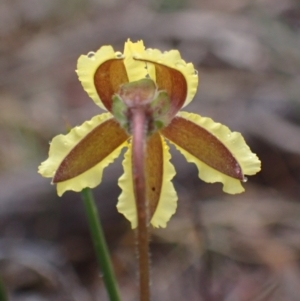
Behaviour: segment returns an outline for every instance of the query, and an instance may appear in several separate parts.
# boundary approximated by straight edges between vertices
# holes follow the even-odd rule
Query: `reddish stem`
[[[132,124],[132,134],[133,138],[132,143],[132,161],[134,190],[137,209],[137,216],[138,222],[137,233],[138,249],[139,271],[140,301],[150,301],[150,289],[149,260],[149,224],[148,209],[146,197],[145,161],[145,146],[147,123],[147,119],[145,107],[140,106],[131,108]]]

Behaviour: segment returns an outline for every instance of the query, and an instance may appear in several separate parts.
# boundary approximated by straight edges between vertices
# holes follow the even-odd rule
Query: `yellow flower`
[[[199,178],[209,183],[222,182],[224,192],[234,194],[244,191],[241,182],[245,179],[245,175],[252,175],[260,171],[260,162],[256,155],[251,152],[240,133],[230,131],[226,126],[216,123],[212,119],[191,113],[179,112],[181,108],[189,104],[195,95],[198,83],[198,76],[192,64],[182,60],[178,51],[174,50],[163,53],[156,49],[145,49],[142,41],[134,43],[128,40],[125,44],[124,54],[115,52],[111,46],[103,46],[96,53],[92,52],[79,57],[77,68],[77,73],[84,89],[97,105],[108,112],[97,116],[79,126],[72,129],[68,134],[55,136],[50,145],[49,158],[40,165],[39,172],[42,176],[52,178],[52,182],[57,185],[57,190],[59,197],[67,190],[79,191],[87,187],[93,188],[101,183],[103,169],[116,159],[124,147],[128,147],[123,163],[124,173],[119,180],[119,185],[122,190],[117,207],[119,211],[130,221],[133,228],[137,227],[137,215],[133,187],[131,157],[131,137],[114,116],[112,110],[112,100],[122,85],[148,78],[154,81],[159,91],[166,91],[170,100],[167,114],[169,122],[164,126],[147,137],[145,158],[146,176],[146,192],[151,220],[151,224],[155,227],[165,227],[167,222],[174,213],[177,205],[177,196],[171,181],[175,174],[175,170],[170,161],[171,156],[165,138],[171,143],[184,155],[188,162],[194,162],[199,169]]]

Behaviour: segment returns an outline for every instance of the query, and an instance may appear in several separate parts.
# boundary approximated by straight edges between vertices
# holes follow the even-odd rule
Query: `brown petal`
[[[203,162],[214,169],[224,174],[243,181],[243,173],[239,164],[235,158],[225,145],[215,136],[206,129],[187,119],[180,117],[175,117],[169,125],[160,132],[173,143],[181,148],[197,159]]]
[[[187,82],[183,74],[179,71],[170,67],[160,64],[152,62],[148,62],[156,67],[155,68],[156,83],[159,90],[164,90],[168,93],[170,100],[170,109],[168,115],[169,118],[171,118],[176,115],[176,114],[183,106],[186,100],[187,96]],[[141,61],[145,61],[147,60],[137,59]]]
[[[150,219],[151,219],[155,211],[159,201],[162,187],[163,179],[163,148],[161,139],[160,134],[156,133],[151,136],[147,139],[146,158],[146,164],[145,168],[146,172],[146,194],[148,199]]]
[[[119,89],[121,85],[128,82],[128,78],[123,60],[117,59],[113,59],[105,62],[99,66],[95,73],[94,78],[94,83],[98,94],[102,102],[108,111],[111,111],[112,103],[112,97]]]
[[[128,139],[128,136],[115,120],[111,118],[100,124],[79,141],[77,145],[73,148],[60,164],[53,179],[53,183],[62,182],[73,178],[83,173],[91,168],[101,161],[106,159],[111,153]]]

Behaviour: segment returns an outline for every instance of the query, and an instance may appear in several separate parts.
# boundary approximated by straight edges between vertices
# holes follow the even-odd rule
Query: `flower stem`
[[[145,108],[146,107],[139,106],[131,108],[132,120],[132,134],[133,138],[132,143],[132,158],[134,191],[137,208],[137,217],[138,221],[137,234],[138,246],[139,274],[140,301],[150,301],[150,295],[149,250],[149,224],[148,209],[146,197],[145,161],[145,145],[147,120]]]
[[[5,287],[2,281],[2,279],[0,279],[0,300],[3,301],[8,301],[8,299]]]
[[[100,267],[103,278],[110,301],[120,301],[118,289],[110,258],[108,248],[105,239],[103,231],[97,209],[92,192],[89,188],[84,188],[81,193],[85,208],[88,220],[91,235],[96,253],[97,260]]]

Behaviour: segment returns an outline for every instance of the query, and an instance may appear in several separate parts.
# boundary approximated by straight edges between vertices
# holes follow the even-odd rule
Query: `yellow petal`
[[[155,75],[154,66],[151,64],[148,65],[147,63],[139,61],[134,59],[135,56],[138,56],[143,53],[145,48],[142,40],[141,40],[137,42],[132,42],[128,39],[126,43],[125,41],[124,52],[125,59],[124,61],[128,77],[130,82],[137,81],[141,79],[145,78],[149,75],[155,82]]]
[[[176,118],[174,118],[170,125],[161,131],[164,136],[171,141],[182,154],[186,157],[187,161],[195,163],[199,171],[199,177],[203,180],[210,183],[219,182],[223,183],[223,190],[228,193],[234,194],[244,191],[240,181],[244,179],[244,175],[252,175],[256,173],[260,170],[260,162],[256,155],[251,152],[240,133],[232,132],[225,126],[214,122],[212,119],[199,116],[200,115],[184,112],[180,112]]]
[[[106,113],[95,117],[79,126],[74,128],[67,134],[54,137],[50,145],[49,158],[40,165],[39,172],[42,176],[53,178],[53,183],[57,184],[57,191],[60,196],[67,190],[80,191],[84,188],[88,187],[93,188],[101,183],[103,169],[111,163],[119,155],[122,148],[127,145],[127,141],[128,137],[124,130],[120,128],[119,124],[113,119],[111,113]]]
[[[152,62],[155,67],[155,78],[151,78],[155,80],[159,88],[167,90],[172,102],[172,94],[174,97],[182,97],[182,92],[184,92],[183,99],[176,99],[177,102],[180,103],[180,107],[183,107],[190,103],[194,97],[197,89],[198,83],[198,72],[194,68],[193,63],[187,63],[181,58],[180,53],[176,50],[162,52],[156,49],[149,48],[142,52],[135,55],[135,59],[143,61]],[[184,77],[186,83],[186,87],[183,87],[178,73]],[[180,87],[178,87],[178,83],[180,83]]]
[[[112,95],[117,92],[121,84],[128,82],[128,78],[126,72],[123,60],[123,55],[119,52],[115,52],[111,46],[103,46],[95,53],[91,52],[86,55],[81,55],[78,60],[76,71],[84,89],[97,105],[106,110],[111,110]]]
[[[124,157],[124,159],[122,163],[124,171],[123,175],[118,179],[118,184],[122,191],[118,199],[117,210],[121,213],[128,219],[131,224],[132,229],[137,227],[137,214],[135,200],[133,185],[132,168],[132,148],[130,143]]]
[[[155,227],[165,227],[170,218],[175,212],[177,205],[177,195],[175,190],[171,181],[175,174],[175,170],[170,161],[171,156],[169,152],[169,148],[161,136],[157,133],[152,135],[147,142],[146,163],[146,194],[149,207],[150,223]],[[132,170],[132,154],[131,147],[129,147],[125,155],[123,163],[124,173],[119,180],[119,185],[122,190],[117,207],[119,212],[123,214],[131,223],[132,228],[137,228],[137,216],[133,185]]]
[[[171,108],[170,115],[174,116],[180,108],[188,104],[193,98],[196,92],[198,81],[198,76],[196,71],[191,63],[187,63],[181,59],[179,52],[175,50],[163,53],[156,49],[145,49],[143,41],[139,41],[134,43],[129,40],[125,43],[123,56],[120,52],[115,52],[111,46],[103,46],[95,53],[91,52],[87,55],[81,55],[78,60],[77,71],[79,79],[84,89],[93,100],[103,109],[111,111],[112,99],[112,95],[118,91],[121,84],[138,80],[149,77],[156,82],[159,88],[167,91],[171,100]]]

